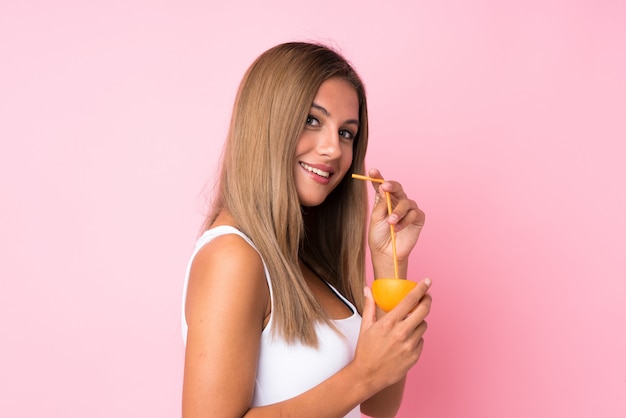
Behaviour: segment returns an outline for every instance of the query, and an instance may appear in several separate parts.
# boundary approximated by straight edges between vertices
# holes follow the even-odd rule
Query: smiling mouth
[[[325,178],[329,178],[332,174],[329,172],[324,171],[314,167],[310,166],[303,162],[298,163],[306,170],[313,173]]]

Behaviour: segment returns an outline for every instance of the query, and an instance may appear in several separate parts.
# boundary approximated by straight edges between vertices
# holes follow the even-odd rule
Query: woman
[[[368,134],[366,97],[361,80],[345,59],[327,47],[306,43],[284,43],[265,52],[250,66],[239,88],[223,157],[221,174],[214,204],[187,271],[183,319],[186,350],[183,390],[183,417],[250,417],[360,417],[359,410],[370,416],[393,416],[400,405],[406,374],[419,358],[431,300],[426,292],[430,282],[421,282],[394,310],[384,315],[377,313],[370,289],[365,286],[365,235],[367,210],[365,182],[350,179],[350,173],[363,173]],[[395,224],[400,274],[406,277],[408,256],[417,241],[425,217],[396,181],[375,184],[376,200],[369,225],[369,244],[375,277],[393,277],[394,270],[388,224]],[[388,216],[383,193],[390,192],[394,203],[393,215]],[[381,178],[379,171],[370,169],[369,176]]]

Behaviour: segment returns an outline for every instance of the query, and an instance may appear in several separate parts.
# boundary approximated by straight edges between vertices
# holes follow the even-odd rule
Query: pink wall
[[[366,81],[369,93],[372,134],[368,164],[382,169],[386,177],[400,179],[427,213],[427,224],[412,261],[413,278],[432,277],[435,303],[422,360],[412,372],[400,417],[626,417],[626,270],[624,266],[626,102],[626,9],[624,1],[402,1],[376,2],[323,0],[313,3],[272,0],[263,3],[158,2],[3,2],[0,6],[0,182],[2,225],[0,236],[0,415],[8,417],[171,417],[179,414],[183,354],[179,318],[183,272],[202,218],[205,183],[214,173],[237,84],[250,61],[268,47],[283,41],[310,39],[334,42],[352,60]]]

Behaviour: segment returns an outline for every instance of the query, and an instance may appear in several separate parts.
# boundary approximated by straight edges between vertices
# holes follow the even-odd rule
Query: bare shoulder
[[[235,234],[226,234],[215,238],[201,248],[192,262],[192,266],[191,275],[195,272],[212,271],[222,271],[234,273],[263,273],[263,264],[259,253],[241,237]]]
[[[185,358],[185,367],[183,389],[183,416],[190,416],[201,410],[216,416],[242,416],[249,407],[252,399],[264,321],[268,311],[270,298],[262,260],[257,251],[238,235],[230,234],[217,237],[202,247],[196,255],[192,263],[186,297],[185,313],[188,329]]]
[[[258,252],[241,237],[235,234],[227,234],[215,238],[201,248],[194,258],[191,266],[187,297],[186,312],[188,321],[193,318],[193,308],[209,309],[212,314],[231,312],[235,309],[242,313],[241,309],[250,312],[261,312],[261,322],[265,314],[269,301],[269,291],[265,277],[263,262]]]

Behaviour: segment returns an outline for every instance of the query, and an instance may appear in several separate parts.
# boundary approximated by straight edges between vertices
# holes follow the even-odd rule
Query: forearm
[[[336,418],[343,417],[360,404],[380,390],[371,380],[366,378],[355,363],[350,364],[328,379],[306,392],[288,400],[270,405],[252,408],[245,414],[246,418],[282,417],[313,418]]]
[[[386,387],[372,396],[361,404],[361,412],[368,416],[377,418],[394,417],[397,413],[402,401],[406,380],[406,376],[405,376],[397,382]],[[377,318],[380,319],[387,314],[378,307],[376,308]]]
[[[372,254],[372,261],[374,276],[374,278],[395,278],[395,268],[394,264],[393,259],[384,255],[376,255]],[[406,279],[408,272],[408,260],[398,260],[398,278]]]
[[[385,388],[368,399],[361,404],[361,412],[366,415],[372,417],[379,418],[394,417],[397,413],[401,403],[404,391],[406,380],[406,376],[400,380],[400,381]]]

